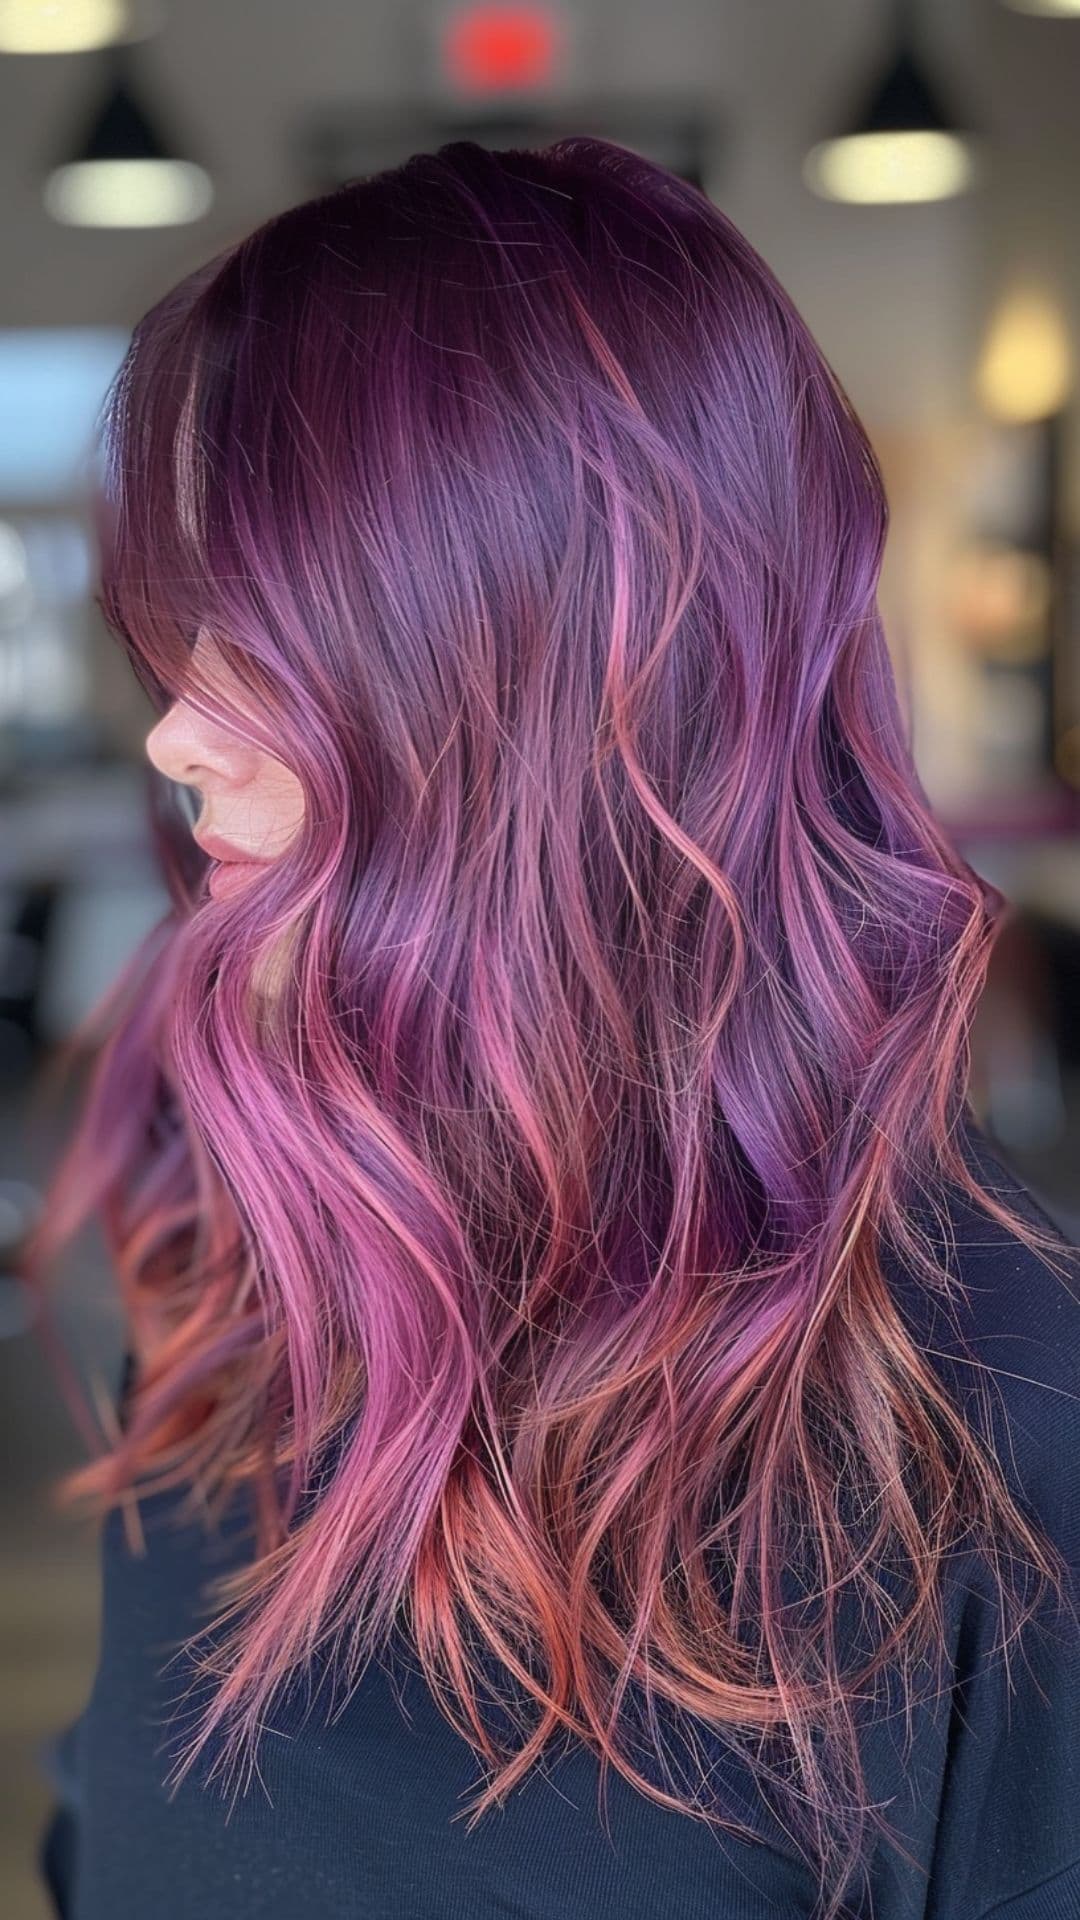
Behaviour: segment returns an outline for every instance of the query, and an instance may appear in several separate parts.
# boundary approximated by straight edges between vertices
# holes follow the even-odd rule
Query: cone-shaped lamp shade
[[[865,204],[898,203],[942,199],[965,190],[977,175],[976,157],[971,137],[958,129],[938,92],[908,48],[903,44],[873,87],[868,101],[838,136],[815,144],[805,159],[802,176],[813,191],[826,198]]]
[[[45,208],[60,223],[89,226],[144,227],[179,224],[201,217],[213,199],[212,183],[203,169],[185,157],[155,108],[153,114],[142,105],[131,83],[123,49],[110,49],[108,83],[66,154],[49,174],[44,187]]]

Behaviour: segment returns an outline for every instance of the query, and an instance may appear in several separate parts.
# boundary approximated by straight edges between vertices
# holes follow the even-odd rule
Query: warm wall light
[[[104,48],[128,34],[131,24],[130,0],[0,0],[0,52],[16,54],[59,54]]]
[[[1069,396],[1073,375],[1069,338],[1059,310],[1040,288],[1017,289],[1005,299],[991,323],[975,374],[975,387],[980,403],[992,417],[1015,423],[1043,419],[1059,411]]]

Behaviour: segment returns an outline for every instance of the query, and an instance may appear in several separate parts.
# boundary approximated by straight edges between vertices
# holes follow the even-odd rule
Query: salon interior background
[[[55,1121],[30,1124],[42,1068],[167,903],[145,839],[143,738],[152,718],[94,608],[85,465],[94,416],[136,316],[182,274],[283,206],[463,132],[499,146],[592,130],[649,153],[699,182],[747,233],[793,295],[864,417],[884,466],[892,511],[881,598],[923,781],[958,845],[1013,901],[974,1033],[973,1100],[1002,1153],[1071,1234],[1080,1228],[1080,358],[1080,0],[604,0],[495,6],[368,0],[189,0],[176,5],[0,0],[0,146],[4,269],[0,282],[0,1296],[0,1417],[6,1449],[0,1625],[0,1909],[13,1920],[44,1920],[31,1852],[49,1789],[34,1767],[40,1741],[82,1704],[90,1672],[98,1606],[92,1529],[47,1511],[44,1486],[79,1450],[8,1261],[36,1205]],[[57,1281],[57,1314],[88,1372],[114,1378],[119,1328],[108,1276],[92,1233]]]

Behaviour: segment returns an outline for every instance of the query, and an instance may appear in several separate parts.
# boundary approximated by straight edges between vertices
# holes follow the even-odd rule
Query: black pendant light
[[[894,204],[943,199],[968,189],[978,173],[977,147],[970,128],[963,128],[915,51],[912,0],[894,0],[890,33],[891,51],[870,89],[839,133],[814,145],[805,159],[803,173],[806,183],[822,197],[861,204]]]
[[[180,224],[202,217],[213,199],[212,183],[205,170],[187,157],[156,103],[152,108],[132,82],[130,54],[119,44],[101,54],[104,81],[84,123],[58,164],[49,172],[43,191],[46,208],[53,218],[67,225],[140,228]]]

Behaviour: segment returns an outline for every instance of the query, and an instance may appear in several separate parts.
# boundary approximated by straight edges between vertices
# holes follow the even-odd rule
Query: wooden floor
[[[84,1706],[96,1663],[100,1610],[98,1522],[53,1507],[50,1489],[62,1473],[86,1459],[82,1439],[67,1412],[48,1354],[34,1327],[19,1331],[23,1292],[0,1273],[0,1443],[6,1472],[0,1478],[0,1781],[0,1912],[6,1920],[54,1920],[53,1904],[37,1871],[36,1846],[52,1802],[52,1789],[39,1758],[40,1748]],[[95,1232],[87,1231],[65,1260],[51,1292],[56,1325],[66,1348],[78,1356],[81,1369],[117,1381],[122,1339],[106,1263]],[[27,1130],[25,1103],[0,1100],[0,1136],[4,1141],[2,1179],[41,1184],[41,1166],[50,1164],[67,1121],[61,1112],[47,1129]]]
[[[26,1528],[20,1540],[5,1539],[3,1589],[0,1604],[0,1776],[5,1784],[0,1810],[0,1909],[8,1920],[52,1920],[53,1907],[37,1871],[33,1845],[47,1817],[52,1792],[36,1757],[41,1742],[81,1708],[90,1682],[96,1650],[98,1595],[95,1554],[86,1541],[68,1539],[57,1527],[40,1525]]]

